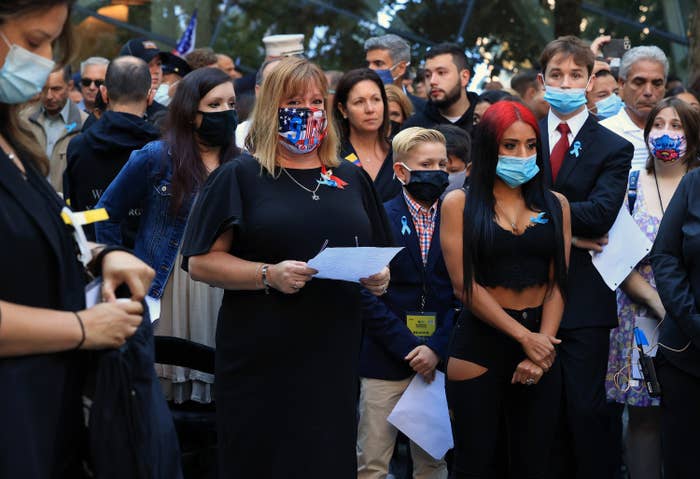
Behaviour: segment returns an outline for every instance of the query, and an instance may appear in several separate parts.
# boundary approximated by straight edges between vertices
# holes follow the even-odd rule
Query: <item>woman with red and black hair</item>
[[[445,198],[442,208],[441,245],[454,290],[465,306],[455,326],[448,350],[447,379],[447,398],[453,417],[455,448],[453,471],[456,478],[492,477],[500,459],[507,462],[511,477],[541,477],[545,474],[560,401],[561,377],[555,346],[559,341],[556,337],[564,306],[564,290],[570,245],[570,214],[567,200],[561,195],[546,190],[543,185],[540,134],[535,117],[527,107],[515,101],[501,101],[488,108],[475,131],[470,190],[455,190]],[[505,429],[510,453],[497,459],[498,434]]]

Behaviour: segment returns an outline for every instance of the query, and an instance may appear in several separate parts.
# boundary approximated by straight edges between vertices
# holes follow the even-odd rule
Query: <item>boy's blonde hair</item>
[[[405,157],[417,146],[424,143],[439,143],[446,146],[446,140],[443,134],[436,130],[419,127],[410,127],[399,132],[392,140],[393,158],[394,163],[404,161]]]
[[[304,58],[294,57],[288,57],[281,60],[277,66],[264,79],[252,115],[252,122],[250,131],[245,140],[246,148],[270,174],[274,174],[277,160],[280,137],[278,133],[279,114],[278,110],[283,101],[296,94],[304,92],[311,86],[316,86],[324,96],[324,106],[328,123],[327,132],[318,149],[318,153],[321,161],[325,166],[334,167],[339,164],[339,141],[332,115],[328,108],[327,97],[328,86],[326,77],[322,70],[315,64]]]

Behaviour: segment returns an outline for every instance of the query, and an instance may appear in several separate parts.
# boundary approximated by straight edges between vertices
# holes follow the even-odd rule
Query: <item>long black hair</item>
[[[176,91],[169,108],[165,130],[165,139],[168,146],[165,161],[172,161],[172,176],[171,185],[172,189],[171,212],[177,215],[185,199],[201,187],[207,178],[207,171],[203,163],[195,134],[195,121],[201,99],[214,88],[222,84],[234,82],[227,74],[217,68],[201,68],[190,73],[178,83]],[[234,139],[234,132],[230,134],[230,142],[222,146],[220,152],[220,165],[230,161],[240,154],[240,150],[236,147]]]
[[[466,297],[471,301],[472,285],[478,272],[486,270],[489,266],[495,232],[495,199],[493,194],[498,158],[499,145],[505,131],[515,122],[522,121],[532,127],[536,134],[537,144],[537,165],[540,171],[535,177],[521,186],[523,198],[528,209],[538,211],[544,210],[549,212],[553,222],[555,233],[554,270],[554,283],[558,285],[563,296],[565,293],[567,268],[565,259],[562,210],[559,202],[555,195],[545,189],[542,179],[543,163],[541,155],[541,143],[539,129],[533,113],[519,101],[504,100],[496,103],[488,109],[473,133],[472,168],[470,175],[470,187],[468,192],[463,215],[463,275]]]

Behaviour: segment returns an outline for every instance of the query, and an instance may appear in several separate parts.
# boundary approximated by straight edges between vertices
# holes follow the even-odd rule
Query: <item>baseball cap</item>
[[[140,38],[136,39],[133,39],[127,42],[121,49],[119,55],[131,55],[142,59],[148,63],[156,56],[160,56],[163,61],[165,60],[162,53],[156,43],[151,40],[144,38]]]
[[[161,57],[163,61],[162,68],[164,74],[168,74],[173,73],[183,77],[192,71],[192,70],[188,63],[181,57],[170,52],[161,52]]]
[[[264,37],[263,40],[265,47],[267,57],[281,57],[302,54],[304,53],[304,48],[303,44],[304,38],[304,34],[281,34],[279,35],[273,35]]]

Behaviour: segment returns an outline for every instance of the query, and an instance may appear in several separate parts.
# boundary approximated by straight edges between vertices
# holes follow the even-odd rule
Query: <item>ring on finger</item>
[[[535,380],[533,378],[529,378],[525,381],[525,385],[530,386],[534,385],[535,384]]]

